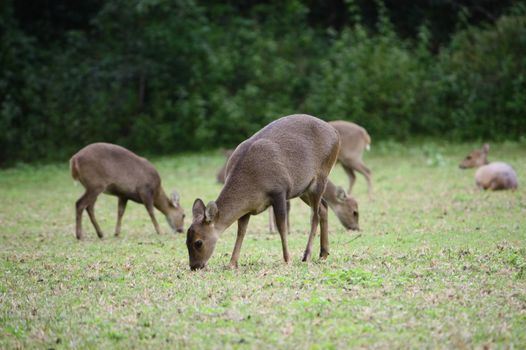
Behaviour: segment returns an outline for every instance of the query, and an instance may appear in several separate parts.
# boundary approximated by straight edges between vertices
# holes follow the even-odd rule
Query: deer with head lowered
[[[460,169],[474,168],[478,168],[475,174],[476,187],[486,190],[495,190],[516,189],[518,185],[517,175],[511,166],[502,162],[488,162],[487,158],[490,146],[486,142],[481,149],[476,149],[469,153],[459,165]]]
[[[290,260],[287,239],[287,199],[299,197],[312,209],[311,228],[307,245],[302,260],[306,261],[310,257],[318,225],[320,226],[320,259],[326,259],[329,254],[328,239],[327,204],[322,199],[328,176],[337,158],[340,143],[338,132],[327,123],[317,118],[307,115],[292,115],[275,120],[238,146],[228,161],[224,186],[216,200],[205,205],[201,199],[196,199],[193,205],[193,221],[187,232],[187,245],[191,270],[205,267],[215,248],[216,243],[222,233],[237,220],[238,225],[237,236],[229,267],[237,267],[241,247],[251,215],[257,215],[272,205],[280,235],[284,261],[289,264]]]
[[[102,193],[118,196],[118,209],[117,222],[115,230],[115,237],[120,234],[121,222],[128,200],[144,204],[149,214],[157,233],[162,234],[154,214],[154,207],[163,213],[174,232],[183,232],[184,212],[180,204],[179,195],[174,191],[171,198],[166,195],[161,185],[161,180],[157,171],[149,161],[120,146],[106,143],[94,143],[83,148],[70,159],[70,168],[73,179],[78,181],[85,187],[85,193],[76,201],[76,236],[79,241],[82,237],[82,213],[86,210],[99,238],[103,238],[103,233],[95,218],[94,207],[98,195]]]
[[[359,221],[358,202],[350,195],[348,195],[342,187],[336,185],[329,180],[328,179],[325,191],[322,197],[326,202],[328,206],[336,215],[343,227],[348,230],[359,230]],[[270,210],[269,213],[269,232],[275,232],[275,219]],[[287,212],[290,212],[290,203],[287,201]],[[290,231],[289,223],[287,220],[287,225]],[[287,213],[287,219],[289,216]]]

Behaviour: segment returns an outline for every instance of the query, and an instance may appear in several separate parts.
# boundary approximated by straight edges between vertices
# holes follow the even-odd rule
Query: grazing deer
[[[154,207],[163,213],[172,229],[178,232],[183,232],[184,212],[180,205],[178,193],[174,191],[170,200],[161,186],[160,176],[152,164],[147,160],[120,146],[106,143],[94,143],[83,148],[70,159],[70,168],[73,179],[78,181],[85,187],[85,193],[76,201],[76,236],[79,241],[82,237],[82,215],[85,208],[100,239],[104,236],[95,218],[94,207],[98,195],[104,192],[118,197],[118,209],[117,222],[115,230],[115,237],[120,234],[122,217],[128,200],[144,204],[149,214],[157,233],[162,234],[154,214]]]
[[[329,254],[328,239],[327,205],[322,199],[328,176],[337,158],[340,143],[338,132],[324,121],[308,115],[294,115],[281,118],[269,124],[237,147],[227,164],[225,184],[216,200],[205,205],[201,199],[196,199],[193,205],[193,221],[187,233],[187,245],[191,270],[204,268],[213,252],[220,235],[237,219],[238,225],[237,236],[229,267],[237,267],[240,251],[250,217],[260,213],[272,205],[282,243],[283,257],[286,263],[290,262],[287,239],[287,216],[286,203],[288,199],[299,197],[312,208],[310,236],[303,257],[304,262],[310,257],[318,223],[321,231],[320,259],[326,259]]]
[[[494,190],[516,189],[518,185],[517,175],[511,166],[502,162],[495,162],[489,163],[487,157],[490,147],[486,142],[481,149],[477,149],[469,153],[461,163],[459,166],[461,169],[474,168],[478,168],[475,175],[476,186],[485,190],[489,189]]]
[[[224,154],[225,158],[225,162],[223,166],[221,167],[216,176],[217,182],[223,184],[225,183],[226,166],[228,161],[234,150],[230,149],[226,150],[225,150]]]
[[[355,171],[361,173],[366,179],[368,186],[368,195],[370,199],[372,195],[372,189],[371,172],[365,165],[362,160],[362,157],[364,149],[369,149],[371,142],[371,138],[364,128],[354,123],[338,120],[340,121],[330,121],[329,124],[335,128],[340,133],[341,146],[338,161],[341,164],[349,179],[349,188],[348,193],[350,194],[356,179]]]
[[[343,227],[349,230],[359,230],[359,220],[358,203],[340,187],[335,185],[328,179],[325,191],[322,197],[333,211],[335,213]],[[272,211],[269,211],[269,232],[275,232],[275,220],[272,214]],[[287,209],[289,212],[290,206],[289,201],[287,204]],[[287,219],[289,216],[287,213]],[[290,232],[289,225],[288,227]]]
[[[322,197],[326,201],[328,205],[334,212],[343,226],[349,230],[359,230],[359,226],[358,221],[359,217],[358,209],[358,205],[355,199],[345,193],[345,192],[341,187],[334,185],[329,179],[327,182],[326,189]],[[218,182],[224,184],[226,168],[226,166],[233,150],[228,150],[224,153],[226,158],[225,163],[218,173],[217,178]],[[271,210],[269,210],[269,232],[276,232],[275,219]],[[290,229],[289,220],[290,202],[287,200],[287,225],[288,231],[290,234]]]

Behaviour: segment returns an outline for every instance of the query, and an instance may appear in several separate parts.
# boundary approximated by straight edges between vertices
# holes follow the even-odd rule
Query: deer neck
[[[156,194],[154,200],[154,207],[166,215],[170,206],[170,201],[163,189],[161,186],[159,190]]]
[[[331,181],[327,181],[326,187],[322,197],[329,205],[332,205],[336,200],[336,187]]]
[[[249,189],[242,191],[243,186],[232,186],[227,183],[223,188],[216,201],[216,203],[218,210],[218,217],[215,223],[216,231],[220,234],[233,224],[236,221],[245,215],[254,211],[255,211],[255,204],[257,204],[253,190]]]

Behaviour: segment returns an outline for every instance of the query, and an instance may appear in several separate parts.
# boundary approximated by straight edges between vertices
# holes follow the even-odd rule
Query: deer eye
[[[356,211],[354,211],[353,214],[356,218],[358,216],[358,212]]]
[[[203,241],[201,240],[196,240],[194,243],[195,250],[196,249],[200,249],[202,247],[203,243]]]
[[[184,213],[182,216],[183,220],[186,216]]]
[[[467,160],[471,160],[472,157],[471,156],[467,156],[466,158]]]

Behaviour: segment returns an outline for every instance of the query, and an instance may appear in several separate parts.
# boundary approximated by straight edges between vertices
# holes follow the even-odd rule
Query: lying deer
[[[281,239],[284,262],[290,262],[287,239],[287,218],[286,201],[292,198],[299,197],[312,208],[310,236],[303,257],[304,262],[310,257],[318,224],[321,231],[320,259],[326,259],[329,254],[328,237],[327,206],[322,197],[329,173],[336,161],[339,149],[339,136],[335,129],[320,119],[307,115],[294,115],[281,118],[269,124],[237,147],[227,164],[225,184],[216,200],[210,202],[205,206],[201,199],[196,199],[193,205],[193,221],[187,233],[187,245],[191,270],[204,268],[213,252],[220,235],[237,219],[238,225],[237,236],[229,267],[237,267],[241,247],[251,215],[257,215],[272,205]]]
[[[475,180],[478,188],[494,190],[516,189],[518,186],[517,175],[511,166],[502,162],[495,162],[489,163],[487,159],[490,146],[486,142],[481,149],[474,150],[468,154],[459,166],[461,169],[472,168],[478,168],[475,174]]]
[[[328,179],[325,191],[322,197],[333,211],[335,213],[343,227],[349,230],[359,230],[359,219],[358,204],[355,199],[348,195],[346,193],[341,187],[335,185]],[[275,219],[272,214],[272,211],[269,211],[269,232],[275,232]],[[287,201],[287,211],[290,211],[290,205]],[[290,229],[287,222],[287,227]]]
[[[338,157],[338,162],[341,164],[349,178],[349,188],[348,193],[350,194],[356,179],[355,171],[361,173],[366,179],[368,186],[368,191],[369,199],[372,195],[372,189],[371,172],[365,165],[362,160],[362,157],[364,149],[369,149],[371,141],[370,136],[364,128],[354,123],[339,120],[341,121],[332,121],[328,123],[340,133],[341,145],[340,153]]]
[[[169,224],[174,231],[183,232],[184,212],[179,202],[179,195],[174,191],[170,200],[161,186],[160,176],[152,164],[147,160],[120,146],[106,143],[94,143],[83,148],[70,159],[70,168],[73,179],[78,181],[85,187],[85,193],[76,201],[76,239],[82,239],[82,215],[85,208],[100,239],[104,236],[95,218],[94,207],[98,195],[104,192],[118,197],[118,209],[117,222],[115,230],[115,237],[120,234],[122,217],[128,200],[144,204],[149,214],[157,233],[162,234],[155,217],[153,208],[155,207],[165,215]]]

